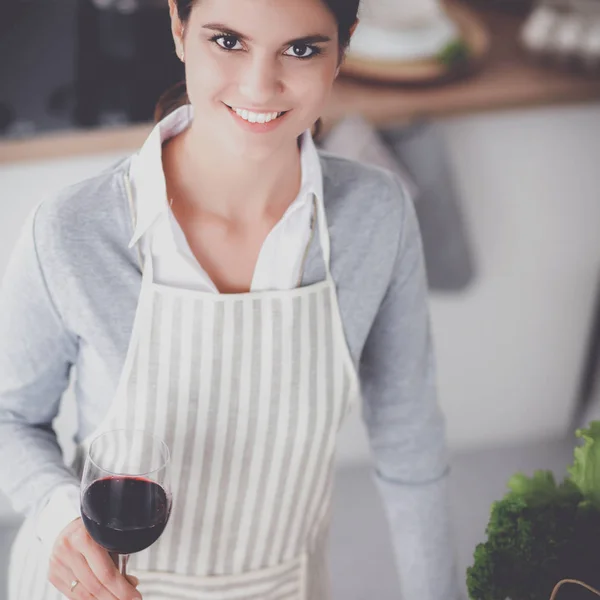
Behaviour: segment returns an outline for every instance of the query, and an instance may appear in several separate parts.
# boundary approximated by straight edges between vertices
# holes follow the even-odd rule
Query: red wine
[[[148,548],[159,538],[166,526],[170,514],[171,502],[164,489],[159,485],[147,479],[128,477],[113,477],[98,480],[91,484],[85,491],[82,498],[82,517],[89,534],[97,543],[110,552],[122,554],[132,554]]]

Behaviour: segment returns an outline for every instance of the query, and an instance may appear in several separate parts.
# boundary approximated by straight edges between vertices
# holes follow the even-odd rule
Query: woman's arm
[[[48,290],[36,247],[36,212],[28,220],[13,252],[0,289],[0,489],[7,494],[16,510],[28,514],[38,514],[55,492],[74,498],[77,480],[65,465],[52,423],[58,412],[61,396],[68,385],[71,366],[75,362],[77,351],[77,339],[66,330]],[[40,524],[39,537],[48,536],[49,524],[51,530],[50,537],[76,516],[72,504],[67,510],[69,515],[53,515],[63,521],[62,526],[47,517]]]
[[[34,515],[37,534],[49,552],[48,579],[62,594],[67,594],[73,579],[81,583],[80,594],[86,592],[88,597],[124,599],[141,598],[133,584],[120,575],[107,552],[91,539],[79,517],[79,482],[65,465],[52,423],[58,412],[61,397],[68,384],[71,366],[75,363],[78,349],[77,339],[65,326],[48,289],[36,245],[36,218],[34,214],[25,227],[14,251],[0,291],[0,489],[6,492],[17,510]]]
[[[459,593],[447,495],[447,460],[444,421],[437,403],[435,371],[428,307],[426,278],[420,233],[413,205],[398,185],[397,193],[403,194],[400,236],[396,257],[392,279],[365,345],[360,365],[360,376],[364,402],[364,419],[368,430],[376,472],[375,478],[383,499],[390,525],[404,600],[457,600]]]

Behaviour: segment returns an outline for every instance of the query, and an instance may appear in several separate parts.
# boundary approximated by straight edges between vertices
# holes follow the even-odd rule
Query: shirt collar
[[[162,163],[162,147],[164,142],[188,128],[193,118],[193,108],[189,104],[175,110],[156,125],[138,153],[133,157],[130,174],[135,194],[136,226],[128,247],[133,247],[156,221],[160,215],[168,215],[169,211],[164,173]],[[299,195],[286,212],[287,215],[303,205],[315,195],[319,200],[323,201],[323,176],[320,158],[310,130],[306,130],[300,137],[301,161],[301,183]]]
[[[177,135],[191,124],[192,117],[192,109],[191,105],[184,105],[168,115],[156,125],[142,147],[132,160],[130,175],[136,195],[136,227],[130,243],[130,247],[136,244],[157,219],[161,215],[168,214],[169,207],[167,198],[166,185],[162,163],[162,147],[165,141]]]

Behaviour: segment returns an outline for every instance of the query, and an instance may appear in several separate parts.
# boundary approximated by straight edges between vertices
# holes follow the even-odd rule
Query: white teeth
[[[275,112],[271,113],[257,113],[251,112],[247,110],[234,108],[234,112],[239,116],[245,120],[251,123],[257,123],[261,124],[268,123],[277,118],[284,113],[279,113]]]

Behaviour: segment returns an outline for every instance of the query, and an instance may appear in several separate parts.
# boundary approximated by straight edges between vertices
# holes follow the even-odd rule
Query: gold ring
[[[73,591],[77,586],[79,583],[80,582],[76,579],[74,580],[73,580],[70,586],[70,592],[74,592]]]

